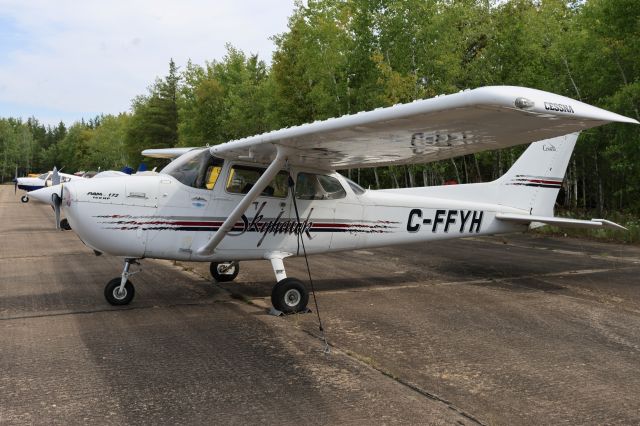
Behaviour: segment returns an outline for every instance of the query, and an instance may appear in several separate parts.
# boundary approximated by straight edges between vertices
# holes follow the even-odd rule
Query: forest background
[[[520,85],[557,93],[640,120],[640,0],[310,0],[296,3],[286,32],[273,37],[276,47],[269,65],[262,59],[228,45],[226,56],[202,64],[186,63],[179,66],[169,59],[168,73],[150,84],[147,92],[133,99],[130,111],[82,120],[71,125],[43,126],[35,116],[25,121],[10,117],[0,118],[0,183],[12,180],[16,172],[20,175],[63,167],[68,171],[116,169],[145,162],[152,167],[160,164],[142,158],[139,153],[146,148],[211,145],[271,130],[487,85]],[[626,241],[638,241],[640,231],[640,126],[612,124],[582,132],[568,169],[558,203],[559,211],[577,216],[607,215],[626,224],[633,231],[619,236]],[[342,171],[365,187],[381,188],[480,182],[495,179],[508,169],[525,148],[516,148],[475,154],[435,163]]]

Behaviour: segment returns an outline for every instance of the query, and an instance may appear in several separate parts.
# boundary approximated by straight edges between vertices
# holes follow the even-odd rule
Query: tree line
[[[171,59],[167,74],[153,82],[146,93],[133,98],[131,110],[117,115],[104,115],[71,125],[45,126],[34,117],[24,121],[13,118],[0,118],[0,180],[7,181],[18,172],[45,171],[56,165],[70,171],[120,168],[146,161],[151,167],[159,164],[141,158],[140,151],[147,148],[211,145],[276,129],[487,85],[515,85],[532,87],[568,96],[640,120],[640,3],[636,0],[311,0],[296,3],[285,32],[272,37],[276,47],[270,63],[227,44],[225,56],[200,65],[189,62],[178,67]],[[640,129],[631,125],[609,125],[583,132],[569,166],[559,203],[570,210],[623,210],[637,215],[640,211]],[[515,148],[476,154],[430,164],[349,170],[344,172],[365,187],[380,188],[490,181],[505,172],[525,148]]]

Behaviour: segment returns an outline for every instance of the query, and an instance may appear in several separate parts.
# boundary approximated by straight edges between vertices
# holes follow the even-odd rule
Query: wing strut
[[[285,148],[278,146],[276,157],[266,170],[256,182],[247,194],[234,209],[215,234],[206,244],[197,250],[197,254],[203,256],[211,255],[230,230],[231,231],[236,223],[242,216],[247,209],[260,195],[277,174],[284,166],[286,162],[287,156]]]

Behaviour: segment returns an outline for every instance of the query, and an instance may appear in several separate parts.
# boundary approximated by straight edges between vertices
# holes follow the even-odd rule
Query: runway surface
[[[126,308],[114,308],[103,299],[104,284],[121,273],[122,260],[107,255],[96,257],[71,231],[55,231],[50,207],[32,202],[23,205],[11,186],[2,186],[0,196],[0,424],[152,423],[157,424],[557,424],[630,424],[640,422],[640,247],[526,235],[461,240],[314,256],[309,261],[331,354],[324,354],[315,313],[277,318],[266,314],[274,276],[267,262],[244,262],[234,283],[213,284],[206,264],[143,260],[143,271],[133,277],[137,298]],[[287,274],[304,280],[307,274],[303,259],[286,260]]]

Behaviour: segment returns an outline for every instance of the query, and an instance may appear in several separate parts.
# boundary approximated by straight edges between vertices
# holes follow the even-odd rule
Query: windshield
[[[45,174],[41,174],[40,176],[37,177],[42,180],[46,180],[49,174],[50,173],[43,173]]]
[[[208,148],[202,149],[196,149],[182,155],[162,169],[160,173],[170,175],[185,185],[196,188],[205,189],[213,189],[214,184],[224,160],[212,156]]]

